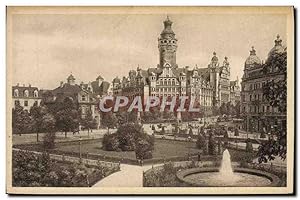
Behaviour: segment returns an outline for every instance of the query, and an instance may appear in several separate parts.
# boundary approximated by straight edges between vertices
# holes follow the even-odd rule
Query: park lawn
[[[158,139],[156,139],[154,146],[153,158],[168,158],[176,156],[187,156],[188,153],[192,154],[196,154],[200,151],[196,147],[194,142],[177,141]],[[114,157],[122,159],[135,159],[135,152],[133,151],[119,151],[121,152],[113,151],[106,151],[102,149],[102,141],[100,140],[94,140],[82,145],[82,152],[83,154],[87,153],[104,155],[110,157]],[[64,145],[60,145],[55,149],[57,150],[65,152],[76,153],[74,152],[79,152],[79,145],[77,144],[62,144]]]

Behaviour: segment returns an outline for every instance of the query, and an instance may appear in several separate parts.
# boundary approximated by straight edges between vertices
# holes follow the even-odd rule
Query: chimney
[[[19,83],[17,83],[17,86],[19,86]]]
[[[23,87],[25,87],[25,84],[23,84]]]
[[[63,81],[60,82],[60,87],[63,87]]]
[[[31,84],[29,82],[29,87],[31,87]]]

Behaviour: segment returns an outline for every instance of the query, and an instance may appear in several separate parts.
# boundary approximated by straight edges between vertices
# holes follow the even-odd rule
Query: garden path
[[[134,165],[122,164],[121,163],[120,169],[122,169],[118,172],[112,174],[96,183],[93,187],[142,187],[143,185],[143,167]]]
[[[143,187],[143,171],[146,171],[152,167],[152,165],[138,166],[135,165],[121,164],[120,169],[122,169],[118,172],[112,174],[96,183],[93,187]],[[163,165],[161,164],[157,164],[156,166]]]

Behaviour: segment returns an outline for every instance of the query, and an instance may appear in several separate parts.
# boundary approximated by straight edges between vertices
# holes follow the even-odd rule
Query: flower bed
[[[41,186],[50,187],[87,187],[91,186],[103,178],[119,170],[119,168],[115,167],[108,167],[100,163],[97,165],[89,165],[65,161],[58,161],[50,158],[50,155],[46,153],[39,154],[25,151],[13,151],[12,176],[12,182],[13,186],[18,187],[37,187]]]

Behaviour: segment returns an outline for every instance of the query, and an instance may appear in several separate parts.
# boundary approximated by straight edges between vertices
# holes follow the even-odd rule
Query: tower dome
[[[120,83],[120,79],[117,77],[113,79],[113,83]]]
[[[167,16],[167,19],[163,22],[164,24],[164,29],[161,34],[162,35],[168,34],[175,35],[175,34],[172,29],[172,25],[173,23],[169,18],[169,16]]]
[[[282,39],[281,39],[279,34],[278,34],[275,41],[274,40],[275,45],[274,46],[270,51],[268,55],[268,57],[272,55],[273,54],[278,53],[282,53],[286,50],[285,49],[282,44]]]
[[[246,67],[252,67],[250,66],[260,65],[261,63],[261,62],[260,58],[256,55],[256,51],[252,45],[252,50],[250,52],[250,56],[246,59],[245,64]]]
[[[68,84],[73,85],[75,84],[75,80],[76,80],[74,76],[73,77],[72,73],[68,76],[67,80]]]

